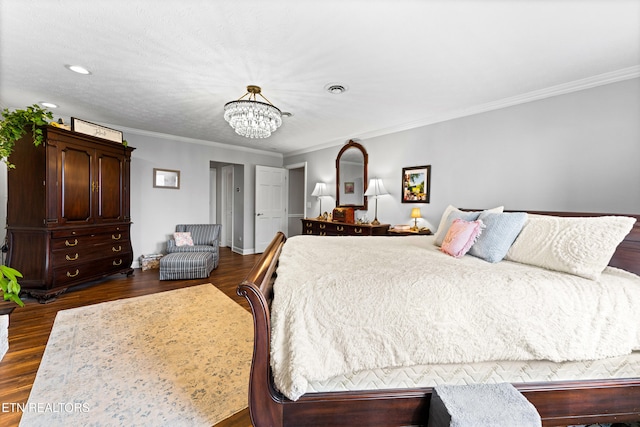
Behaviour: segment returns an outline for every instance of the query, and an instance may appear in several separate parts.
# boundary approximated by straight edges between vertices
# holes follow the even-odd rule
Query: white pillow
[[[194,246],[193,240],[190,232],[175,232],[174,235],[176,246]]]
[[[506,255],[505,259],[567,273],[594,280],[598,279],[601,273],[608,264],[618,245],[631,230],[636,218],[619,216],[583,217],[563,217],[540,215],[529,215],[527,222]]]
[[[449,215],[453,212],[464,212],[459,209],[451,205],[449,205],[445,210],[442,216],[438,227],[436,232],[434,236],[434,242],[436,246],[440,246],[448,230],[450,224],[452,223],[448,222]],[[475,211],[479,216],[481,212],[502,213],[504,209],[504,206],[500,206],[498,207],[482,211]],[[472,220],[477,219],[477,215],[476,217],[471,219]]]

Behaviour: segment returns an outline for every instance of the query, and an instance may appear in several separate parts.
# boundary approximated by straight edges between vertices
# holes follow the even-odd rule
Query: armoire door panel
[[[92,220],[92,192],[94,185],[92,177],[92,153],[81,148],[79,149],[69,147],[65,147],[62,151],[61,156],[61,216],[64,222],[88,222]]]
[[[98,154],[98,179],[97,183],[98,199],[98,214],[99,220],[103,222],[123,219],[123,201],[122,180],[123,174],[124,156],[120,156],[108,154]]]

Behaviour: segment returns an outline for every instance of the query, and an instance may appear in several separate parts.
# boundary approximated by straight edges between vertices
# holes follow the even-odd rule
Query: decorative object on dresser
[[[70,286],[87,282],[118,273],[132,274],[133,253],[130,240],[130,165],[132,148],[119,143],[54,127],[41,127],[44,143],[37,147],[30,141],[34,138],[29,130],[17,143],[9,160],[17,167],[8,173],[7,229],[8,247],[7,264],[23,273],[22,290],[43,302],[63,292]]]
[[[372,197],[375,199],[375,217],[371,224],[374,225],[379,225],[380,223],[378,220],[377,216],[378,198],[384,195],[390,194],[386,190],[383,184],[382,179],[376,178],[372,178],[369,183],[368,187],[365,193],[365,196]]]
[[[332,217],[333,221],[340,222],[348,223],[352,224],[355,223],[355,213],[353,208],[347,207],[338,207],[333,210]]]
[[[423,166],[407,167],[402,169],[402,203],[429,203],[430,199],[430,185],[431,165],[427,165]]]
[[[358,224],[333,221],[324,221],[313,219],[302,219],[303,227],[303,234],[325,236],[361,236],[386,235],[389,228],[389,224],[381,224],[377,225],[367,224]]]
[[[326,184],[322,182],[317,182],[319,183],[316,183],[313,191],[311,195],[317,197],[319,201],[319,214],[318,219],[321,219],[323,214],[322,213],[322,200],[323,198],[328,196],[327,187],[326,189]]]
[[[71,130],[75,132],[97,137],[119,143],[123,143],[123,133],[120,131],[86,121],[71,116]]]

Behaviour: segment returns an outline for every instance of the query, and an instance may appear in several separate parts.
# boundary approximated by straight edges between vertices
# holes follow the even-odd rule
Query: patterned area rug
[[[250,314],[212,285],[207,284],[193,287],[62,311],[58,313],[20,425],[25,427],[42,426],[211,426],[247,407],[248,382],[253,344],[253,326]]]

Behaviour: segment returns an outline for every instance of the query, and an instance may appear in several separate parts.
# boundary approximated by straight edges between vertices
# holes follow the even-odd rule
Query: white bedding
[[[600,359],[628,354],[640,347],[640,277],[609,267],[599,281],[595,281],[507,261],[491,264],[470,256],[456,259],[442,253],[433,244],[433,238],[422,236],[392,237],[339,237],[295,236],[286,241],[280,257],[272,307],[272,365],[276,387],[293,401],[309,390],[309,383],[365,370],[447,363],[468,363],[499,360],[547,360],[556,362]]]

